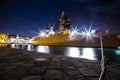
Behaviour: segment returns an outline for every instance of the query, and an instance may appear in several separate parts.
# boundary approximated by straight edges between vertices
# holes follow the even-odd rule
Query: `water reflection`
[[[40,46],[26,45],[11,44],[9,45],[7,45],[7,47],[19,49],[23,49],[29,51],[34,51],[38,52],[47,53],[53,54],[62,55],[66,56],[71,57],[83,58],[93,60],[101,60],[101,49],[99,48],[90,48],[76,47],[61,46]],[[120,62],[120,47],[116,48],[104,48],[104,55],[110,60],[108,61],[115,62]]]
[[[30,51],[34,51],[34,46],[32,45],[27,45],[27,50]]]
[[[65,55],[71,57],[84,58],[92,60],[97,60],[95,53],[95,52],[94,48],[85,48],[71,47],[67,47],[65,53]]]
[[[10,44],[11,48],[16,48],[15,44],[11,44],[11,46]]]
[[[120,62],[120,47],[119,45],[115,51],[116,57],[115,56],[116,60],[115,62],[119,62],[118,61]]]
[[[120,47],[119,45],[115,51],[116,54],[119,55],[120,55]]]
[[[65,53],[66,56],[73,57],[80,57],[80,53],[79,48],[71,47],[67,47]]]
[[[97,60],[95,53],[95,52],[94,48],[83,48],[83,55],[82,53],[81,58],[86,58],[92,60]]]
[[[37,46],[36,49],[37,52],[50,53],[49,46]]]
[[[120,50],[116,50],[115,53],[118,55],[120,55]]]
[[[8,44],[0,43],[0,47],[6,47],[7,45]]]
[[[21,49],[25,49],[26,46],[25,45],[15,44],[9,44],[8,46],[11,48]]]

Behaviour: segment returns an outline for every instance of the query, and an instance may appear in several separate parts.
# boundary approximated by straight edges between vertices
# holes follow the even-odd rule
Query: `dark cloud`
[[[80,3],[78,4],[82,4],[83,2],[84,6],[83,4],[84,9],[89,10],[90,12],[101,13],[105,13],[103,12],[108,13],[112,14],[110,13],[115,14],[113,13],[118,14],[120,14],[120,1],[118,0],[77,0],[76,1]]]

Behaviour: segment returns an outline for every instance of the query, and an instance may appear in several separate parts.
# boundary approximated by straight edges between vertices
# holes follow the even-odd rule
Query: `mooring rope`
[[[106,68],[107,60],[103,53],[103,48],[102,37],[100,37],[101,50],[101,73],[99,79],[100,80],[109,80],[108,73],[107,75]]]

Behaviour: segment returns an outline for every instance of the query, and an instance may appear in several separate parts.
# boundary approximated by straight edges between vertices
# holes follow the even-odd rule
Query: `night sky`
[[[54,28],[55,30],[58,26],[59,28],[59,19],[63,10],[67,13],[68,16],[71,20],[71,25],[73,25],[75,27],[82,28],[83,26],[87,26],[85,27],[88,28],[92,25],[92,29],[96,29],[99,33],[104,32],[109,26],[110,31],[113,32],[120,32],[120,0],[0,0],[0,32],[5,33],[15,34],[19,34],[25,36],[33,37],[35,35],[39,32],[39,30],[46,28],[49,29],[49,26],[50,22],[54,23]]]

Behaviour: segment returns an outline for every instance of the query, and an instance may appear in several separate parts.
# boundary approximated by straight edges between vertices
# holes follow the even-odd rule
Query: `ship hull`
[[[93,37],[81,36],[83,35],[79,36],[81,35],[77,36],[63,35],[59,35],[55,34],[57,35],[53,35],[49,37],[44,37],[46,38],[43,37],[35,36],[31,43],[29,44],[36,45],[48,45],[48,46],[52,45],[53,47],[53,45],[62,46],[74,46],[89,47],[101,47],[100,37],[102,37],[102,41],[103,47],[116,47],[120,45],[120,39],[118,38],[111,38],[111,35],[106,36],[108,37],[105,36],[105,37],[102,35],[97,35]]]

